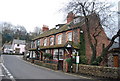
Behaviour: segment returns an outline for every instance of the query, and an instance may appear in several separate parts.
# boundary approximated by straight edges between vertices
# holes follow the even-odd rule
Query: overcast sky
[[[0,21],[4,22],[2,21],[8,22],[14,25],[22,25],[26,28],[28,32],[31,31],[33,31],[34,27],[39,26],[37,27],[42,27],[43,24],[47,25],[51,28],[55,27],[56,24],[65,23],[64,18],[65,20],[65,15],[62,14],[64,13],[60,13],[59,10],[67,1],[70,1],[68,0],[0,0]],[[111,1],[111,0],[107,0],[107,1]],[[117,2],[116,2],[116,6],[117,6]],[[112,0],[113,1],[115,1],[113,0]],[[116,0],[115,0],[116,1],[118,1]]]

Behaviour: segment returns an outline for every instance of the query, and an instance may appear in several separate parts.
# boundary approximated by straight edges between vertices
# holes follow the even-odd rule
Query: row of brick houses
[[[78,54],[80,52],[78,51],[82,49],[83,48],[79,45],[84,42],[85,48],[85,55],[87,59],[87,63],[89,64],[91,59],[92,53],[89,42],[87,38],[87,33],[86,27],[84,21],[84,17],[79,16],[75,16],[71,11],[67,16],[67,23],[65,24],[59,24],[54,28],[49,30],[49,28],[48,27],[44,25],[42,29],[43,31],[44,32],[32,40],[31,45],[30,53],[30,57],[33,58],[33,57],[40,60],[41,61],[43,61],[43,55],[44,53],[48,53],[52,54],[53,58],[52,61],[57,62],[61,67],[59,68],[63,68],[64,60],[64,59],[73,57],[74,54]],[[102,51],[103,47],[105,47],[109,44],[109,40],[106,35],[103,28],[102,27],[99,23],[99,22],[99,17],[95,14],[90,14],[92,15],[88,16],[90,20],[90,30],[91,36],[96,33],[101,32],[100,34],[97,38],[98,43],[96,49],[97,47],[97,56],[99,56]],[[98,25],[99,24],[99,29],[98,27],[97,32],[95,29]],[[95,41],[92,37],[92,42],[94,43]],[[81,39],[85,39],[84,40],[82,43]]]

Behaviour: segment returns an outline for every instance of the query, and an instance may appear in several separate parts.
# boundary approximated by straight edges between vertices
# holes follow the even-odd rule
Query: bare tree
[[[35,27],[33,33],[35,33],[36,37],[37,36],[42,33],[42,31],[40,27]]]
[[[87,37],[89,41],[89,42],[92,52],[91,64],[95,64],[99,65],[103,59],[104,59],[107,54],[107,52],[112,45],[114,41],[119,35],[120,32],[118,31],[119,32],[115,35],[113,37],[109,45],[103,49],[101,55],[98,57],[96,57],[97,52],[96,48],[98,44],[98,40],[97,37],[99,37],[103,29],[102,26],[109,28],[109,24],[111,24],[107,22],[113,22],[113,20],[110,14],[112,14],[111,9],[110,11],[110,7],[113,7],[109,4],[104,2],[99,2],[96,0],[73,0],[71,1],[70,1],[64,9],[66,11],[72,11],[76,14],[84,17],[85,24],[87,33],[86,32],[87,36]],[[93,31],[95,32],[91,33],[91,23],[93,21],[90,21],[93,16],[89,16],[93,14],[96,14],[97,18],[98,18],[96,22],[95,23],[94,22],[95,26],[96,27],[92,28],[92,32]],[[95,41],[93,42],[92,43],[92,38]],[[109,21],[110,20],[112,21]]]

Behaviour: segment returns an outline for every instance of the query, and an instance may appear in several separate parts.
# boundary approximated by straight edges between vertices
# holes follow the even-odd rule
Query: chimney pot
[[[70,21],[74,21],[73,20],[75,16],[76,15],[72,12],[69,12],[67,16],[67,23],[72,22]]]
[[[43,25],[42,30],[44,32],[49,30],[48,26],[47,25]]]

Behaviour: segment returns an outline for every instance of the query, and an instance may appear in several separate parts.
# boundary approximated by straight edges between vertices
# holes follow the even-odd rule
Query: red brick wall
[[[44,46],[43,45],[44,38],[41,38],[40,41],[40,46]]]
[[[103,44],[105,44],[105,48],[109,43],[110,41],[108,39],[105,33],[103,28],[101,26],[98,28],[97,29],[96,31],[95,28],[98,27],[98,22],[98,21],[96,16],[93,16],[92,20],[91,18],[90,27],[90,31],[92,39],[92,42],[94,45],[95,41],[93,37],[93,35],[97,30],[97,34],[100,30],[101,32],[97,38],[98,43],[97,44],[97,48],[96,46],[97,50],[97,56],[100,56],[103,48]],[[87,35],[86,27],[87,26],[83,25],[82,30],[84,31],[86,46],[86,56],[88,60],[88,62],[89,64],[91,59],[92,53],[92,52],[89,42]]]
[[[43,25],[42,29],[43,33],[44,31],[48,31],[49,30],[48,26]]]
[[[77,29],[73,30],[73,42],[77,44],[77,42],[78,44],[80,40],[79,36],[80,38],[80,29]]]

